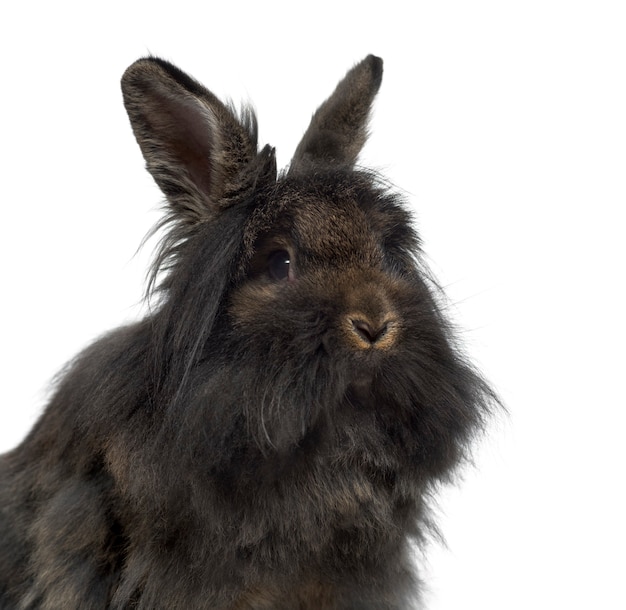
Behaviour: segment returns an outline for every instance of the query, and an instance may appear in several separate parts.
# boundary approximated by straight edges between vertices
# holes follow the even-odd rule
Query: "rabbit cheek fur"
[[[148,168],[167,198],[166,232],[156,258],[153,279],[160,302],[145,320],[107,335],[79,355],[68,368],[44,414],[24,442],[0,460],[0,608],[62,608],[278,610],[402,609],[417,600],[418,581],[409,558],[411,542],[422,540],[429,521],[425,501],[439,482],[449,480],[496,398],[455,345],[434,295],[434,286],[420,262],[419,242],[401,201],[370,173],[353,167],[365,138],[370,107],[382,79],[382,61],[371,55],[352,69],[314,115],[288,170],[277,177],[272,148],[257,150],[255,117],[248,111],[239,115],[179,69],[156,57],[139,60],[128,69],[122,81],[125,104]]]

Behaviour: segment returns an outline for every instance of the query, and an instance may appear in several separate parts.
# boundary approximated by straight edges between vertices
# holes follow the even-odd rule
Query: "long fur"
[[[420,584],[410,559],[410,544],[422,541],[429,519],[427,500],[441,482],[451,481],[497,398],[458,348],[421,259],[419,241],[400,197],[354,163],[365,138],[369,109],[382,78],[382,61],[372,55],[353,68],[315,115],[288,171],[277,176],[273,149],[256,150],[256,120],[249,110],[240,116],[171,64],[153,57],[137,61],[125,74],[122,83],[126,107],[149,170],[167,197],[166,235],[158,251],[151,278],[158,304],[144,320],[104,336],[72,361],[44,413],[23,443],[0,459],[0,608],[288,610],[404,609],[417,599]],[[277,277],[269,262],[276,251],[289,253],[289,276]]]

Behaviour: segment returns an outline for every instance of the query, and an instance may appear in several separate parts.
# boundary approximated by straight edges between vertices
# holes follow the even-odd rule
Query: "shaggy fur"
[[[419,588],[410,557],[410,545],[421,540],[428,525],[426,500],[440,482],[451,480],[495,397],[456,346],[420,257],[419,242],[402,202],[371,173],[354,168],[366,135],[369,111],[382,77],[382,61],[371,55],[353,68],[314,116],[287,172],[277,175],[273,149],[257,149],[255,116],[248,110],[239,115],[175,66],[154,57],[137,61],[122,76],[123,99],[148,169],[167,198],[166,235],[157,253],[151,284],[158,304],[144,320],[106,335],[71,362],[44,414],[21,445],[0,459],[0,609],[69,609],[361,610],[406,609],[415,601]]]

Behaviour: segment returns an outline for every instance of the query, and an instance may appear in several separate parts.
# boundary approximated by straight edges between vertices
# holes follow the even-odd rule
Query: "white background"
[[[137,315],[150,248],[134,252],[157,217],[160,193],[145,170],[122,105],[118,79],[128,64],[149,52],[172,60],[222,97],[253,101],[259,113],[261,142],[277,146],[279,164],[285,165],[315,109],[352,64],[372,51],[385,59],[385,74],[371,125],[372,135],[361,160],[380,169],[410,197],[429,259],[448,293],[468,348],[502,395],[509,414],[494,422],[461,486],[442,493],[438,512],[448,548],[433,544],[426,560],[430,609],[624,608],[625,530],[624,470],[625,388],[624,210],[626,201],[626,23],[621,2],[568,0],[399,2],[211,2],[73,3],[59,1],[4,4],[0,14],[0,147],[2,304],[0,451],[18,444],[41,410],[48,382],[65,361],[99,333]]]

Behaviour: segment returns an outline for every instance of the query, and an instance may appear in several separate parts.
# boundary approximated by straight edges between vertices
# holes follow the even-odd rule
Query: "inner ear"
[[[190,180],[201,193],[212,194],[219,190],[221,179],[217,171],[220,165],[212,163],[216,151],[220,148],[219,131],[216,127],[216,120],[210,109],[191,96],[172,96],[163,91],[156,91],[154,99],[147,110],[146,117],[155,137],[163,143],[169,159],[187,173]],[[169,184],[170,188],[177,188],[174,184]]]

